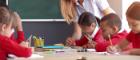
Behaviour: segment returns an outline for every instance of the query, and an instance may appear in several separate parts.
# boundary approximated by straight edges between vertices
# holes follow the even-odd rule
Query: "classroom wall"
[[[121,19],[122,17],[122,0],[107,0],[111,8],[118,14]]]
[[[38,35],[38,36],[42,34],[45,34],[45,39],[46,37],[45,41],[46,39],[45,44],[46,45],[50,45],[58,43],[65,43],[66,37],[71,36],[73,31],[73,29],[72,25],[69,25],[65,22],[55,22],[52,21],[48,22],[23,22],[23,26],[25,33],[26,38],[28,38],[31,34]]]

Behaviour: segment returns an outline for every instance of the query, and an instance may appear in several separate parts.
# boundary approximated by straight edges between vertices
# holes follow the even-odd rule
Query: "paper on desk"
[[[34,59],[39,58],[43,58],[45,57],[38,54],[32,54],[31,57],[27,58],[28,59]],[[11,57],[7,60],[16,59],[25,59],[22,57],[17,57],[14,55],[10,54],[9,56]]]
[[[29,59],[37,58],[41,58],[45,57],[38,54],[32,54],[30,58],[29,56]]]
[[[113,53],[113,54],[106,52],[94,52],[94,54],[99,55],[122,55],[119,53]]]
[[[94,49],[87,49],[88,52],[96,52],[96,50]]]
[[[94,54],[99,55],[104,55],[109,53],[106,52],[94,52]]]

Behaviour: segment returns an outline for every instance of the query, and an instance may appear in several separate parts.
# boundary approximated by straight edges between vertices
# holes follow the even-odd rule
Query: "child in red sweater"
[[[10,11],[6,7],[2,6],[0,6],[0,60],[7,60],[7,58],[8,54],[12,54],[19,57],[27,57],[31,56],[32,52],[31,48],[29,48],[26,46],[22,46],[18,44],[19,43],[24,39],[24,34],[23,34],[21,26],[22,26],[21,23],[20,19],[19,19],[17,14]],[[17,30],[21,31],[17,34],[21,37],[18,37],[21,39],[18,40],[18,43],[14,41],[12,38],[10,38],[12,34],[12,30],[15,26],[14,24],[15,20],[13,19],[18,18],[17,22],[18,24],[16,25],[19,25],[15,28],[17,28]]]
[[[98,27],[96,27],[97,23],[97,18],[95,16],[88,12],[85,12],[81,14],[79,19],[78,22],[79,25],[82,31],[82,37],[78,40],[73,39],[75,38],[69,37],[66,41],[67,45],[72,46],[78,46],[86,48],[95,48],[95,44],[98,42],[102,41],[103,39],[103,38],[100,32],[101,30],[98,29]],[[93,34],[93,31],[94,33],[96,29],[97,33],[98,34]],[[94,36],[98,37],[98,40],[95,38],[94,37]]]
[[[114,52],[123,50],[129,43],[132,43],[133,49],[129,49],[129,50],[122,52],[125,54],[136,55],[140,55],[140,2],[136,2],[132,3],[132,4],[128,9],[126,13],[127,20],[131,29],[132,29],[130,33],[128,35],[125,40],[124,40],[119,44],[115,46],[112,46],[108,47],[108,52],[113,53]]]
[[[110,14],[109,14],[103,17],[100,22],[100,27],[102,31],[102,34],[105,40],[103,41],[105,42],[97,43],[96,46],[96,50],[101,52],[102,51],[106,51],[106,48],[112,44],[112,45],[116,45],[117,44],[126,37],[128,33],[124,30],[121,30],[121,24],[122,26],[121,20],[116,14],[112,13]],[[110,41],[111,39],[111,43]]]

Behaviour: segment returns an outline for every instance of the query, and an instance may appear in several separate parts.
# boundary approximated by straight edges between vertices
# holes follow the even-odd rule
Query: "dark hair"
[[[132,18],[133,19],[140,20],[140,2],[135,2],[131,4],[128,9],[126,13],[126,16]]]
[[[92,14],[88,12],[85,12],[81,14],[78,21],[78,24],[82,25],[89,26],[93,23],[97,24],[96,23],[96,19],[97,20],[95,16]]]
[[[116,26],[120,29],[119,30],[121,29],[121,24],[122,26],[121,20],[118,15],[114,14],[115,13],[111,13],[105,16],[101,19],[101,24],[103,22],[107,22],[107,24],[111,27]]]

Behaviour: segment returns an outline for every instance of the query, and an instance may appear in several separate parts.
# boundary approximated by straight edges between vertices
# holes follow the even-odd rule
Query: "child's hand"
[[[20,43],[20,45],[25,47],[29,47],[29,42],[26,42],[24,41]]]
[[[25,41],[24,41],[20,43],[20,45],[27,48],[31,48],[32,52],[36,51],[35,50],[34,47],[30,47],[29,42]]]
[[[35,48],[34,47],[30,47],[32,50],[32,52],[35,52]]]
[[[18,13],[16,12],[14,12],[14,17],[16,25],[16,29],[19,31],[23,31],[21,19]]]
[[[110,46],[108,47],[107,48],[107,52],[111,53],[112,54],[116,53],[120,51],[120,48],[119,50],[117,46]]]
[[[25,41],[24,41],[20,43],[20,45],[27,48],[31,48],[32,52],[36,51],[35,50],[34,47],[30,47],[29,44],[29,42]]]
[[[91,43],[87,43],[87,44],[82,47],[84,48],[95,48],[96,44],[95,42],[89,42]]]
[[[95,48],[95,45],[97,44],[91,44],[91,43],[87,45],[89,49],[90,48]]]
[[[70,38],[67,38],[66,43],[67,46],[75,46],[76,44],[75,45],[75,41],[72,37],[68,37]]]

